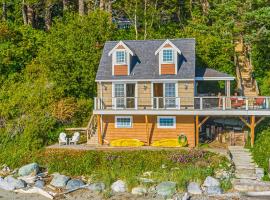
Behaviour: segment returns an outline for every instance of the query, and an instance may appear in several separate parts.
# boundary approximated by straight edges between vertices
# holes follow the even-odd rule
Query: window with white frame
[[[115,119],[115,127],[118,128],[132,128],[132,117],[130,116],[116,116]]]
[[[126,63],[126,55],[125,51],[116,51],[116,64],[121,64]]]
[[[158,128],[176,128],[176,117],[174,116],[158,116],[157,120]]]
[[[165,83],[165,104],[166,108],[175,108],[176,106],[176,84],[174,83]]]
[[[163,49],[162,53],[164,54],[162,54],[163,58],[162,61],[163,59],[163,63],[172,63],[173,61],[173,50],[171,49]]]

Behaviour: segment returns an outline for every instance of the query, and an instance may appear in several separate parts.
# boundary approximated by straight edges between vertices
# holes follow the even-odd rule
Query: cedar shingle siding
[[[114,75],[117,76],[124,76],[128,75],[128,65],[114,65]]]
[[[161,64],[161,75],[171,75],[175,74],[175,64]]]

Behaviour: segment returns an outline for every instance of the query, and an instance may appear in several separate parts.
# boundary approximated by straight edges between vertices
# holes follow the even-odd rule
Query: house
[[[97,89],[97,96],[95,99],[95,107],[93,112],[97,117],[99,144],[109,143],[113,140],[120,139],[137,139],[148,145],[157,140],[176,138],[180,135],[185,135],[191,148],[199,144],[199,129],[206,122],[209,117],[222,116],[237,116],[250,128],[252,145],[254,142],[255,126],[266,117],[270,115],[270,97],[235,97],[231,96],[231,83],[234,79],[233,76],[211,69],[196,67],[195,46],[195,39],[167,39],[162,40],[151,40],[109,41],[105,44],[96,77]],[[221,94],[215,96],[199,93],[197,89],[198,84],[205,81],[225,81],[225,91]]]

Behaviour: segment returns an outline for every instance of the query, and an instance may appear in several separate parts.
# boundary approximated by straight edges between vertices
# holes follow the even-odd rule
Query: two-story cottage
[[[196,67],[195,50],[195,39],[172,39],[170,40],[147,40],[125,41],[112,41],[106,42],[100,62],[96,78],[97,86],[97,96],[95,99],[95,108],[93,113],[98,116],[98,127],[99,143],[108,142],[117,139],[137,139],[149,145],[154,141],[165,139],[176,138],[181,134],[186,136],[190,147],[194,147],[199,141],[199,127],[211,116],[240,116],[243,121],[251,128],[251,135],[254,141],[254,129],[256,122],[255,116],[270,116],[269,103],[269,98],[264,98],[262,104],[255,107],[257,99],[250,100],[246,97],[242,97],[242,105],[230,96],[230,81],[234,80],[233,76],[210,69]],[[225,93],[221,96],[202,97],[197,91],[197,84],[201,81],[225,81]]]

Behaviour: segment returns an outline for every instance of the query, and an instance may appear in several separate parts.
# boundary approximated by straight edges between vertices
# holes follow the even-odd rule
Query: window
[[[172,63],[173,61],[173,50],[171,49],[164,49],[163,52],[163,62],[166,63]]]
[[[126,59],[125,56],[125,54],[126,56],[125,51],[116,51],[116,64],[121,64],[126,63]]]
[[[176,91],[175,83],[165,83],[165,107],[168,108],[175,108],[176,106],[176,93],[175,89]]]
[[[158,123],[157,121],[158,127],[159,128],[176,128],[176,117],[172,116],[166,117],[164,116],[160,117],[162,116],[158,117]]]
[[[115,127],[118,128],[132,128],[132,117],[130,116],[118,116],[116,117],[115,118]]]

